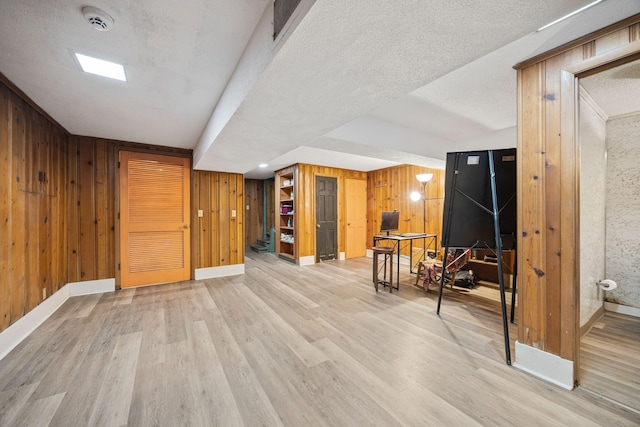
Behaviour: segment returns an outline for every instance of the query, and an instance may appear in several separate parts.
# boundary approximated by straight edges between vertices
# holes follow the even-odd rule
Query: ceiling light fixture
[[[581,12],[603,1],[601,0],[597,0],[585,6],[568,14],[538,29],[537,32],[541,31],[555,24],[560,22]]]
[[[261,168],[266,168],[268,165],[269,164],[263,163],[258,166]]]
[[[77,53],[74,53],[83,71],[89,73],[122,81],[127,81],[123,65]]]

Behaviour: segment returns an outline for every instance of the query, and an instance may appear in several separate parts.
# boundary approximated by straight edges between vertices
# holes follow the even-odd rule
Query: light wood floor
[[[582,388],[602,398],[629,407],[640,413],[640,319],[624,315],[607,312],[604,316],[581,341],[580,379]]]
[[[493,299],[464,291],[446,292],[440,318],[435,314],[436,292],[425,293],[409,284],[413,278],[405,273],[400,293],[375,292],[371,280],[371,259],[364,258],[300,267],[277,259],[271,254],[249,253],[246,262],[246,275],[126,290],[102,295],[72,298],[0,363],[0,425],[109,426],[137,425],[190,426],[325,426],[470,426],[474,425],[541,426],[639,425],[640,415],[580,388],[571,393],[505,365],[499,307]]]

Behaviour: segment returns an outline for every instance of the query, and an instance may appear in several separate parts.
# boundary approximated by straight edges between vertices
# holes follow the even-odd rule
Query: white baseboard
[[[301,266],[311,265],[315,264],[315,256],[311,255],[313,256],[307,256],[299,257],[298,264]]]
[[[0,360],[4,357],[27,337],[45,321],[65,302],[72,296],[76,296],[107,292],[115,290],[115,278],[99,280],[69,283],[65,285],[52,295],[0,333]]]
[[[640,317],[640,308],[623,305],[615,303],[607,302],[605,300],[604,307],[606,311],[614,312],[631,316],[636,317]]]
[[[517,340],[515,344],[516,361],[513,366],[519,369],[566,389],[571,390],[574,388],[574,382],[573,362],[552,354],[518,342]]]
[[[234,264],[234,265],[211,267],[205,268],[195,269],[195,280],[200,280],[212,278],[222,277],[245,274],[245,264]]]
[[[115,291],[115,278],[108,278],[110,279],[94,280],[92,281],[76,282],[69,283],[65,286],[69,286],[69,295],[70,297],[83,295],[87,295],[99,293],[111,292]]]

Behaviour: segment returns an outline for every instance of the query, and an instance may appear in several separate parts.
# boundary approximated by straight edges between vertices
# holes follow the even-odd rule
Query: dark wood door
[[[316,260],[321,261],[332,260],[337,258],[337,178],[317,176],[316,181]]]

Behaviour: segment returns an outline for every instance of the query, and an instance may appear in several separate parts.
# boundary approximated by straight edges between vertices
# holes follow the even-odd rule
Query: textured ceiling
[[[1,0],[0,5],[0,71],[62,125],[75,134],[194,149],[196,168],[244,173],[253,178],[269,177],[275,169],[298,161],[367,171],[401,162],[440,167],[447,151],[515,146],[515,63],[639,12],[638,0],[608,0],[562,23],[536,34],[535,29],[585,4],[591,0],[565,0],[469,2],[354,0],[304,0],[277,41],[271,39],[272,3],[267,0],[96,0],[91,3],[113,15],[116,23],[111,33],[96,32],[83,20],[79,9],[87,3],[76,0]],[[123,83],[81,73],[72,55],[75,51],[124,63],[130,81]],[[267,169],[256,168],[262,162],[271,164]]]
[[[580,83],[593,99],[609,118],[625,114],[636,113],[640,113],[640,60],[625,64],[580,80]]]
[[[92,0],[90,5],[101,8],[115,19],[115,26],[108,32],[95,31],[83,18],[81,11],[87,0],[1,0],[0,5],[0,71],[71,133],[167,146],[193,148],[229,79],[268,1],[264,0],[139,0]],[[74,51],[124,64],[129,81],[125,83],[83,73],[75,61]]]

